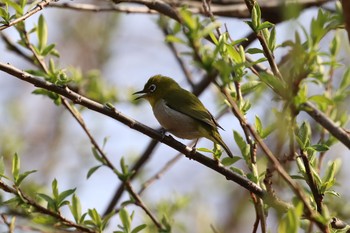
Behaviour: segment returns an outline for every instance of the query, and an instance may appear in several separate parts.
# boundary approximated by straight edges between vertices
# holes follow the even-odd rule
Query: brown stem
[[[322,215],[323,213],[322,203],[323,199],[323,194],[320,193],[313,175],[312,170],[310,163],[310,162],[305,151],[301,151],[301,156],[303,163],[305,167],[305,171],[307,178],[307,182],[310,187],[312,193],[316,204],[317,211]]]
[[[350,149],[350,134],[340,127],[339,127],[330,119],[322,112],[315,107],[311,102],[305,102],[302,106],[302,110],[308,113],[312,118],[326,129],[336,138],[340,141],[347,147]]]
[[[149,209],[144,203],[138,194],[134,191],[132,186],[131,185],[129,181],[128,180],[125,184],[126,188],[131,196],[132,196],[135,201],[135,204],[143,209],[148,216],[150,217],[153,222],[157,227],[159,231],[160,232],[164,231],[163,230],[162,224],[161,224]]]

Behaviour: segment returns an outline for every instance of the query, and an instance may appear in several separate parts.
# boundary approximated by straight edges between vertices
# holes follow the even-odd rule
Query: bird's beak
[[[142,95],[141,95],[134,99],[137,100],[143,98],[147,96],[147,92],[144,90],[140,90],[142,91],[139,91],[132,94],[135,95],[144,94]]]

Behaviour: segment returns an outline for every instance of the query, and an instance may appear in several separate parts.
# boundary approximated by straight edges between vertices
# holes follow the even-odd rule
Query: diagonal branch
[[[50,216],[56,219],[62,223],[64,225],[69,227],[73,227],[82,232],[85,232],[94,233],[95,231],[88,228],[84,226],[79,225],[67,219],[60,214],[52,211],[42,206],[30,198],[28,197],[18,189],[12,187],[8,185],[1,180],[0,181],[0,189],[8,193],[11,193],[17,196],[20,196],[22,201],[31,206],[38,212],[42,214]]]
[[[133,180],[140,170],[146,163],[151,157],[154,150],[158,144],[159,141],[155,139],[152,139],[150,143],[148,145],[146,149],[143,153],[133,165],[130,170],[132,171],[132,175],[129,178],[130,181]],[[125,185],[124,184],[120,184],[116,190],[112,198],[109,202],[107,207],[103,214],[105,216],[114,210],[114,209],[116,205],[120,199],[125,189]]]
[[[147,206],[144,203],[140,197],[134,190],[129,181],[128,180],[125,184],[126,188],[131,196],[132,196],[135,201],[135,204],[143,209],[148,216],[150,217],[153,222],[157,227],[159,231],[160,232],[161,232],[165,231],[162,226],[162,225],[157,219]]]
[[[62,102],[63,104],[77,121],[84,131],[88,137],[90,141],[93,146],[98,152],[103,159],[104,160],[104,164],[109,167],[112,171],[116,170],[116,169],[112,163],[108,158],[107,156],[97,142],[88,129],[86,125],[84,120],[79,112],[74,107],[69,104],[66,98],[62,98]]]
[[[216,160],[209,158],[198,152],[192,150],[192,149],[169,136],[165,136],[161,133],[127,116],[113,108],[101,104],[85,97],[71,90],[67,87],[58,86],[42,79],[29,74],[14,67],[8,64],[0,63],[0,70],[1,70],[19,79],[32,84],[37,87],[43,88],[63,96],[71,100],[75,103],[86,107],[91,110],[98,112],[104,115],[108,116],[133,129],[140,132],[169,146],[185,155],[188,159],[194,160],[224,176],[228,180],[235,182],[256,195],[261,198],[265,198],[267,194],[266,192],[253,182],[246,178],[226,168]]]
[[[312,118],[326,129],[336,138],[340,141],[347,147],[350,149],[350,134],[340,127],[339,127],[330,119],[322,112],[315,107],[311,102],[308,101],[304,103],[302,107],[303,107],[302,110],[309,114]]]
[[[0,27],[0,31],[1,31],[17,24],[25,20],[36,13],[40,11],[45,7],[50,4],[53,0],[44,0],[37,4],[37,6],[32,9],[22,16],[16,19],[5,25],[1,26]]]

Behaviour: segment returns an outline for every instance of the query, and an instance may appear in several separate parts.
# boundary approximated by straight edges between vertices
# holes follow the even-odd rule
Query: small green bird
[[[179,84],[172,79],[161,75],[155,75],[149,79],[142,90],[134,93],[135,94],[144,94],[135,99],[145,98],[151,104],[154,115],[160,124],[168,131],[179,138],[190,139],[197,139],[204,137],[222,146],[229,156],[233,157],[232,153],[222,139],[218,131],[218,127],[223,129],[217,122],[199,99],[192,93],[180,87]]]

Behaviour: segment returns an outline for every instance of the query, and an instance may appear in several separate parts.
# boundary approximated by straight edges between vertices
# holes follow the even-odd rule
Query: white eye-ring
[[[154,84],[150,85],[149,90],[152,94],[156,89],[156,86],[157,85]]]

